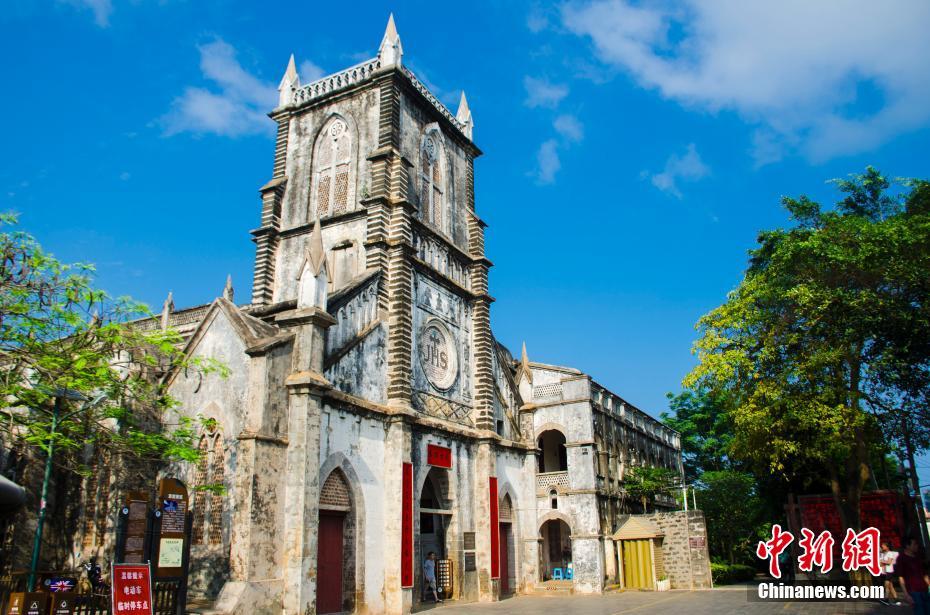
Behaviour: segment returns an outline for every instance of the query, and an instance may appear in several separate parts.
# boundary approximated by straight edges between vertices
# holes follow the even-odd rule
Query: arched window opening
[[[217,489],[225,485],[225,459],[224,440],[217,429],[212,433],[206,433],[201,437],[198,449],[200,454],[194,474],[192,484],[194,488],[192,541],[192,545],[223,545],[223,529],[224,497]]]
[[[345,121],[337,117],[331,120],[318,136],[314,151],[313,198],[315,209],[311,209],[311,217],[324,217],[344,213],[349,207],[352,185],[351,178],[351,153],[352,147],[350,131]]]
[[[558,509],[558,499],[557,490],[553,489],[549,491],[550,500],[550,504],[552,509]]]
[[[207,493],[201,489],[196,489],[194,499],[194,515],[192,537],[192,544],[203,544],[207,517],[206,515]],[[203,435],[200,440],[199,447],[199,457],[193,483],[195,487],[201,487],[207,484],[208,474],[209,455],[208,440],[206,435]]]
[[[214,490],[211,494],[209,544],[214,545],[221,545],[223,541],[222,531],[223,527],[223,507],[224,499],[218,491]],[[222,437],[215,437],[213,449],[211,485],[217,486],[225,484],[225,457]]]
[[[552,472],[567,471],[567,453],[565,445],[566,441],[565,437],[559,430],[547,430],[540,435],[538,439],[538,447],[540,451],[538,458],[538,471],[541,473]]]
[[[422,220],[439,230],[443,230],[444,186],[441,145],[435,133],[431,133],[424,138],[421,150],[420,181],[420,203]]]

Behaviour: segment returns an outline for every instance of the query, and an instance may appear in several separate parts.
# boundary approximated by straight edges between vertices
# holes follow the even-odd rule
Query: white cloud
[[[218,91],[197,87],[189,87],[172,102],[172,110],[161,119],[165,134],[171,135],[183,132],[201,133],[212,133],[225,136],[237,136],[259,133],[272,133],[273,123],[268,120],[265,114],[277,104],[278,95],[275,85],[261,80],[244,69],[237,60],[235,49],[223,40],[218,39],[210,43],[198,47],[200,54],[200,67],[204,78],[212,82]]]
[[[109,18],[113,11],[112,0],[59,0],[59,1],[76,7],[88,9],[93,12],[95,22],[99,27],[104,28],[109,26]]]
[[[736,0],[688,0],[684,5],[658,4],[635,5],[625,0],[601,0],[564,7],[563,24],[575,34],[590,37],[600,60],[628,72],[642,87],[657,89],[664,97],[703,111],[733,110],[759,130],[753,141],[758,164],[774,161],[788,151],[797,150],[816,162],[877,147],[899,134],[930,125],[930,35],[930,3],[901,0],[849,2],[842,0],[759,2]],[[872,91],[861,106],[863,87]]]
[[[556,173],[558,172],[561,166],[558,150],[558,145],[555,139],[549,139],[541,144],[537,153],[537,167],[536,179],[538,184],[550,184],[554,182]]]
[[[564,114],[559,116],[554,120],[553,125],[557,133],[570,142],[577,142],[582,140],[584,135],[583,125],[574,115]]]
[[[683,155],[672,154],[668,158],[662,172],[652,174],[646,170],[642,176],[648,176],[652,184],[660,190],[679,198],[683,197],[677,183],[681,181],[696,181],[709,175],[710,169],[702,160],[696,150],[695,143],[690,143]]]
[[[299,72],[300,79],[302,84],[307,84],[322,78],[327,75],[326,71],[308,59],[301,62]]]
[[[527,97],[524,103],[531,108],[542,107],[555,108],[561,100],[565,98],[569,91],[567,86],[559,84],[554,84],[543,78],[536,78],[529,76],[525,76],[524,81],[524,85],[527,92]]]

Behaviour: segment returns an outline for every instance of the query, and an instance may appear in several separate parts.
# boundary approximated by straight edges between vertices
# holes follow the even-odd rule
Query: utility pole
[[[44,524],[46,515],[48,487],[50,482],[54,449],[54,441],[61,410],[61,396],[56,396],[55,399],[50,431],[46,451],[47,456],[40,498],[40,503],[32,553],[30,568],[27,585],[27,591],[31,592],[35,591],[35,585]]]

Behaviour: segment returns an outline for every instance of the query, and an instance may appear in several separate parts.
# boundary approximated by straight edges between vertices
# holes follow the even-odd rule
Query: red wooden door
[[[500,569],[500,581],[501,593],[510,593],[509,578],[509,554],[508,533],[507,531],[509,524],[500,523],[499,526]]]
[[[317,573],[317,614],[336,613],[342,611],[343,577],[343,540],[344,514],[340,513],[333,514],[326,511],[321,511],[319,529]]]

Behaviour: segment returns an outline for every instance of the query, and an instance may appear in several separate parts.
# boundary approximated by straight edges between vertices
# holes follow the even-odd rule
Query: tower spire
[[[294,55],[291,53],[286,70],[282,78],[278,88],[279,94],[279,106],[283,106],[289,104],[293,99],[294,91],[300,87],[300,81],[296,68]]]
[[[379,59],[382,67],[393,65],[401,66],[403,53],[402,44],[395,25],[393,14],[391,12],[383,39],[379,48]]]
[[[455,118],[462,124],[464,134],[470,139],[472,139],[473,127],[474,126],[472,116],[464,90],[463,90],[461,95],[459,107]]]

